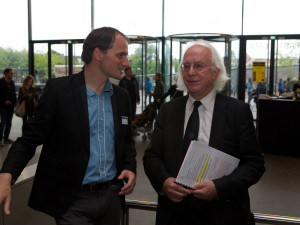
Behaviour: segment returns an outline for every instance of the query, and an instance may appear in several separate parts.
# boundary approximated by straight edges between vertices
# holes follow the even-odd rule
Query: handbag
[[[21,104],[18,100],[17,103],[15,107],[15,115],[19,117],[23,117],[25,114],[25,101],[22,101]]]

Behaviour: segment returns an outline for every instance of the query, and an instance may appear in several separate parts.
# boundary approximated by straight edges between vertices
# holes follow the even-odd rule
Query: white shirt
[[[208,145],[209,143],[211,129],[212,121],[214,106],[215,102],[216,92],[215,90],[212,90],[209,94],[202,99],[201,100],[202,105],[198,107],[199,119],[199,124],[200,122],[198,137],[198,141],[204,144]],[[194,106],[193,104],[195,100],[190,94],[189,97],[187,101],[185,112],[184,129],[185,131],[190,115],[192,114]]]

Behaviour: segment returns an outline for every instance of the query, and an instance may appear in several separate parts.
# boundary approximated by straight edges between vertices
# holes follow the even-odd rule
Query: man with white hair
[[[145,171],[152,185],[158,194],[158,206],[156,220],[156,225],[183,225],[187,224],[216,225],[241,225],[254,224],[254,217],[250,210],[250,203],[248,191],[249,187],[259,181],[265,169],[263,156],[261,155],[254,127],[252,114],[248,104],[220,93],[228,79],[223,61],[213,46],[205,40],[199,40],[188,45],[181,63],[177,83],[179,89],[188,91],[188,95],[163,104],[157,118],[151,142],[146,150],[143,160]],[[188,189],[174,182],[178,173],[191,140],[197,140],[203,144],[207,145],[240,159],[238,167],[229,175],[213,180],[207,180]],[[197,128],[190,132],[193,126]]]

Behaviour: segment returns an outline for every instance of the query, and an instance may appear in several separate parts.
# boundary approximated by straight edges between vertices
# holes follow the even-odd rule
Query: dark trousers
[[[188,225],[192,224],[199,225],[213,225],[215,224],[210,213],[210,206],[203,200],[193,198],[190,196],[186,197],[183,201],[179,203],[175,203],[170,200],[165,196],[159,196],[158,203],[158,207],[156,217],[156,225]]]
[[[81,191],[78,195],[74,202],[64,215],[60,218],[57,218],[56,221],[57,225],[112,225],[120,225],[121,217],[121,213],[122,207],[121,202],[122,202],[121,198],[118,194],[118,192],[109,188],[105,188],[97,191]]]
[[[224,200],[217,200],[207,201],[195,198],[191,196],[187,196],[184,200],[179,203],[175,203],[173,202],[165,196],[160,195],[158,199],[158,205],[156,217],[156,225],[223,225],[254,225],[255,223],[253,214],[241,205],[239,199],[236,200],[232,199],[230,201]]]
[[[14,107],[0,107],[0,115],[1,119],[0,126],[0,142],[4,137],[4,140],[7,140],[9,136],[12,124],[12,120],[14,112]]]

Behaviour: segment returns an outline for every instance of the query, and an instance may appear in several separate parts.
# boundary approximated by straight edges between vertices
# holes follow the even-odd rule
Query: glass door
[[[262,95],[276,96],[283,98],[292,98],[292,85],[298,81],[300,68],[299,69],[300,39],[295,39],[291,36],[271,36],[254,38],[250,36],[246,43],[246,58],[245,89],[245,102],[249,103],[255,120],[257,111],[256,107],[257,99]],[[261,63],[264,67],[264,79],[255,80],[256,68],[257,63]]]
[[[44,86],[48,79],[64,76],[67,76],[71,74],[77,73],[81,71],[83,66],[83,63],[81,59],[82,46],[83,40],[64,40],[60,41],[56,40],[54,41],[42,41],[34,42],[34,74],[36,81],[40,86]]]
[[[36,85],[43,86],[44,86],[49,78],[48,63],[48,44],[46,43],[36,43],[34,46],[34,66],[35,64],[34,71],[34,75],[36,83]]]
[[[245,77],[246,81],[245,86],[245,102],[249,103],[253,114],[254,119],[256,119],[257,110],[256,105],[258,97],[263,94],[267,94],[268,89],[269,87],[268,83],[270,72],[270,58],[271,44],[270,40],[247,40],[246,49],[246,73]],[[255,77],[253,77],[253,70],[255,70],[254,66],[258,63],[263,63],[265,70],[264,80],[258,79]]]
[[[82,41],[75,41],[69,40],[64,43],[55,44],[51,44],[51,70],[52,78],[58,78],[56,77],[66,76],[77,73],[81,71],[84,64],[81,59],[82,47],[83,44]]]
[[[155,73],[160,71],[161,59],[161,42],[159,38],[150,37],[142,36],[129,36],[130,43],[129,46],[129,53],[128,57],[132,68],[133,76],[135,76],[138,82],[140,94],[140,103],[137,107],[136,115],[141,113],[149,103],[149,97],[146,96],[146,82],[148,78],[154,87],[154,77]]]
[[[66,76],[69,74],[68,69],[68,44],[66,43],[62,44],[51,44],[51,72],[52,78],[56,78],[64,76]]]
[[[292,89],[294,84],[298,81],[300,73],[299,63],[300,45],[300,40],[292,39],[278,39],[275,44],[276,52],[275,50],[276,55],[275,60],[275,70],[273,95],[285,97],[290,98],[293,93]]]
[[[83,43],[81,42],[77,42],[73,41],[72,46],[73,51],[72,58],[72,74],[74,74],[79,72],[83,69],[82,68],[84,65],[83,60],[82,62],[81,58]]]

